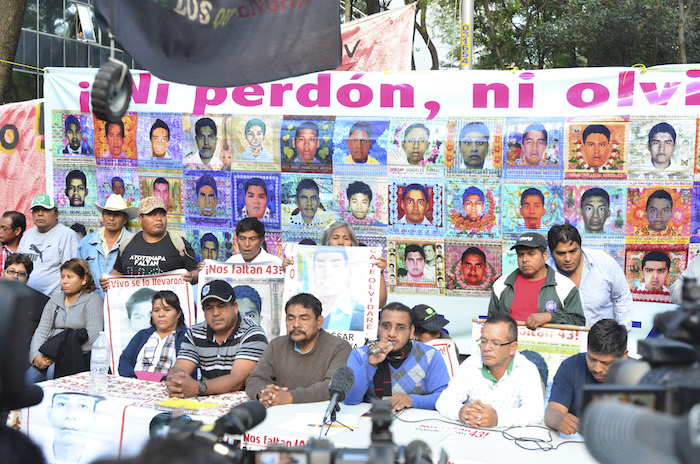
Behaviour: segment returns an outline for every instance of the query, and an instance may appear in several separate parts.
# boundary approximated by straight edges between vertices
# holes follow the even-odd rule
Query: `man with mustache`
[[[169,370],[165,383],[168,394],[172,397],[186,398],[196,396],[213,395],[243,390],[249,374],[255,367],[268,344],[267,338],[262,328],[248,317],[240,317],[234,292],[231,286],[224,280],[214,280],[202,286],[201,297],[205,322],[196,324],[187,330],[175,363]],[[202,378],[198,381],[193,376],[197,367],[201,370]]]
[[[72,207],[84,207],[86,198],[88,194],[87,182],[85,174],[79,170],[72,170],[67,175],[65,181],[66,183],[65,194],[69,201],[69,205]]]
[[[287,335],[278,337],[272,340],[263,353],[258,363],[246,382],[246,392],[251,399],[257,399],[267,407],[284,404],[324,401],[329,399],[328,386],[335,371],[340,367],[346,364],[351,348],[348,342],[327,332],[322,328],[323,320],[321,302],[311,294],[301,293],[292,297],[285,305],[285,319]]]

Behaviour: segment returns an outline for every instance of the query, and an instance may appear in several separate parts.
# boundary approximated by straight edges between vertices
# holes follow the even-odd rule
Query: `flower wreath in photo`
[[[621,143],[610,143],[610,153],[607,161],[599,167],[592,167],[584,160],[583,153],[584,144],[582,140],[577,140],[572,149],[569,158],[570,169],[575,170],[591,170],[595,173],[598,173],[608,171],[619,171],[623,169],[625,164],[624,158],[619,148]]]
[[[361,220],[354,217],[350,209],[346,191],[342,190],[338,196],[339,211],[342,219],[354,225],[370,225],[368,226],[382,224],[382,213],[381,206],[385,203],[384,195],[381,193],[374,193],[373,200],[370,206],[367,217]]]
[[[649,188],[639,196],[638,189],[631,189],[631,194],[628,218],[627,223],[633,227],[633,233],[636,235],[680,235],[684,225],[690,222],[690,212],[678,207],[674,207],[673,215],[669,222],[666,230],[662,232],[655,232],[649,229],[645,213],[647,203],[649,196],[658,190],[662,190],[670,194],[674,205],[683,205],[689,203],[689,199],[685,201],[677,191],[658,186]]]
[[[484,290],[489,290],[492,288],[496,274],[495,269],[491,263],[487,262],[487,271],[484,276],[484,281],[481,285],[475,286],[467,284],[463,278],[460,265],[461,261],[459,260],[451,266],[450,271],[447,276],[447,289],[453,289],[457,290],[461,289],[465,290],[469,289]]]
[[[434,141],[432,149],[430,149],[428,153],[429,155],[427,159],[424,159],[418,163],[421,167],[425,167],[428,163],[433,164],[435,163],[438,157],[440,152],[440,148],[443,142],[439,141]],[[401,147],[402,139],[401,135],[406,127],[410,125],[409,123],[404,123],[397,126],[394,133],[393,142],[396,147],[400,149]]]
[[[453,227],[458,230],[472,234],[476,234],[482,232],[490,233],[492,229],[496,226],[495,209],[495,201],[492,192],[486,188],[486,196],[488,200],[488,212],[482,216],[481,220],[475,221],[470,221],[466,219],[466,217],[453,206],[450,212],[451,222]]]

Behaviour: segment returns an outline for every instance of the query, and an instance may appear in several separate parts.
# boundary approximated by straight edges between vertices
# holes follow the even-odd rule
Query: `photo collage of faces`
[[[258,217],[266,226],[268,252],[281,254],[281,243],[311,239],[318,243],[325,227],[336,219],[350,222],[362,243],[386,247],[390,292],[488,296],[494,280],[517,266],[509,248],[519,234],[533,230],[545,235],[553,224],[571,223],[581,232],[584,245],[607,250],[623,266],[636,300],[668,301],[668,286],[700,248],[699,220],[694,205],[700,200],[700,168],[697,162],[698,120],[689,117],[507,118],[418,120],[328,116],[192,115],[172,113],[127,113],[120,124],[106,123],[83,113],[55,111],[52,116],[54,187],[63,223],[82,222],[90,231],[100,224],[94,203],[103,204],[110,193],[122,194],[129,204],[137,205],[141,198],[155,194],[165,200],[170,229],[183,231],[201,258],[224,260],[236,251],[234,227],[241,218]]]

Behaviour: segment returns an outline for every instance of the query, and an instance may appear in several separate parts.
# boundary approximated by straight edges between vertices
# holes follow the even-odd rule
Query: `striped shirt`
[[[188,360],[198,365],[201,369],[203,378],[208,379],[216,378],[230,373],[234,360],[243,359],[257,362],[260,358],[268,343],[264,330],[251,319],[239,315],[237,326],[229,337],[220,346],[216,341],[214,333],[206,322],[198,323],[187,330],[178,355],[178,359]]]
[[[582,246],[582,270],[579,291],[587,326],[591,326],[601,319],[607,318],[614,319],[629,330],[632,323],[632,297],[628,282],[622,269],[615,259],[603,251]],[[552,256],[546,262],[555,269],[558,269]]]

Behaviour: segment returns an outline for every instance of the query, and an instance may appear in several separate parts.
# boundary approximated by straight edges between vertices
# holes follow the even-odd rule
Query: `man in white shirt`
[[[542,383],[536,366],[517,352],[517,323],[508,315],[499,313],[489,316],[485,323],[479,340],[480,354],[475,354],[462,363],[446,389],[442,393],[436,403],[436,410],[451,420],[459,420],[471,427],[486,427],[537,424],[542,421],[544,409]]]
[[[578,288],[586,321],[586,326],[590,327],[601,319],[614,319],[629,330],[632,323],[632,297],[628,282],[622,269],[614,258],[602,251],[582,247],[580,234],[576,228],[569,224],[552,226],[548,234],[548,245],[552,254],[546,263],[562,274],[570,278]]]
[[[60,266],[66,261],[77,256],[78,236],[73,230],[58,222],[59,213],[54,197],[47,194],[41,194],[34,199],[30,208],[35,226],[27,231],[21,238],[17,252],[25,254],[32,260],[35,269],[30,276],[27,285],[44,294],[48,295],[60,285]]]
[[[230,263],[238,263],[273,264],[281,266],[282,262],[281,258],[266,252],[262,247],[265,235],[265,226],[259,219],[252,217],[243,219],[236,224],[236,231],[237,245],[239,253],[232,256],[225,262]]]

